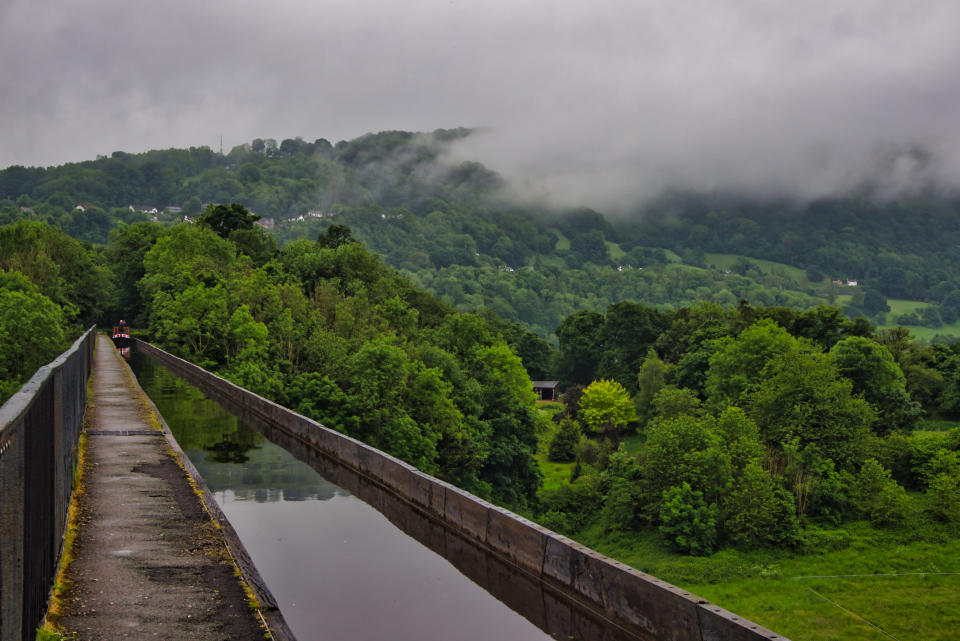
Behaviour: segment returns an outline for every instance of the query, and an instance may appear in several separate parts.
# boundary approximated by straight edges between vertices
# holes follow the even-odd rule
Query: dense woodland
[[[443,145],[470,132],[456,129],[423,136],[393,131],[347,142],[257,141],[222,156],[204,148],[125,154],[52,169],[7,168],[0,176],[0,337],[3,398],[93,321],[108,325],[123,315],[154,342],[247,387],[492,500],[522,511],[563,532],[653,533],[684,554],[704,555],[724,546],[766,546],[813,550],[845,545],[844,523],[867,522],[911,536],[946,536],[960,521],[960,428],[949,429],[960,419],[960,343],[919,343],[905,329],[876,329],[890,296],[928,300],[928,323],[954,323],[960,306],[958,203],[940,199],[881,203],[852,198],[797,207],[678,195],[647,206],[643,216],[612,221],[591,210],[555,212],[509,204],[499,196],[499,177],[476,163],[444,164]],[[567,391],[553,421],[535,406],[530,379],[558,379]],[[552,461],[570,462],[566,477],[544,479],[535,457],[544,438]],[[835,278],[859,280],[855,295],[837,308]],[[710,254],[739,254],[728,268],[707,268]],[[173,204],[182,210],[148,215],[140,209]],[[254,224],[260,216],[280,220],[271,233]],[[763,259],[794,265],[793,270],[770,267]]]
[[[557,372],[570,383],[549,447],[549,460],[576,462],[569,479],[560,479],[540,494],[539,510],[543,522],[568,534],[597,525],[608,531],[656,530],[679,551],[705,555],[725,544],[768,544],[815,549],[849,544],[839,525],[865,519],[876,525],[942,537],[960,520],[960,344],[919,346],[905,329],[875,330],[861,319],[851,322],[837,308],[819,307],[801,313],[785,308],[759,308],[744,304],[731,310],[708,302],[666,313],[635,303],[617,303],[604,314],[580,311],[564,320],[557,332],[561,343]]]
[[[0,171],[0,224],[24,218],[46,222],[85,242],[105,244],[114,226],[157,218],[163,225],[196,217],[207,203],[238,203],[276,224],[271,231],[281,246],[299,238],[313,239],[332,223],[349,226],[355,237],[416,283],[462,311],[492,310],[499,317],[549,338],[563,319],[579,310],[603,311],[612,303],[635,300],[670,309],[709,300],[731,308],[743,299],[755,305],[806,309],[821,304],[838,305],[851,317],[936,328],[955,323],[960,315],[960,201],[936,197],[880,201],[864,195],[802,204],[714,195],[673,194],[614,218],[586,208],[559,210],[505,199],[500,176],[476,162],[449,162],[447,150],[471,130],[459,129],[429,133],[383,132],[331,145],[327,140],[256,140],[222,155],[204,147],[123,154],[51,168],[10,167]],[[888,297],[933,302],[913,317],[897,318],[889,312]],[[858,282],[859,287],[832,284],[834,280]],[[718,264],[717,254],[738,258]]]

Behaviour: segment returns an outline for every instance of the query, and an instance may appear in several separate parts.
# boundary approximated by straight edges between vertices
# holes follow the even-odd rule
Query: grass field
[[[895,319],[900,315],[913,311],[917,311],[932,305],[929,303],[899,299],[888,299],[887,302],[891,309],[886,316],[887,321],[881,328],[890,328],[899,326]],[[960,320],[950,325],[944,325],[939,328],[933,328],[911,325],[904,326],[917,338],[928,342],[937,335],[942,335],[960,337]]]
[[[538,449],[535,457],[543,477],[543,483],[542,488],[546,490],[555,489],[569,482],[575,463],[557,463],[549,461],[547,456],[550,443],[557,431],[557,423],[545,423],[545,428],[539,435]],[[538,404],[538,410],[546,416],[551,417],[563,407],[561,403],[544,402]]]
[[[925,641],[956,639],[960,623],[960,541],[945,544],[877,542],[871,540],[869,527],[865,535],[845,550],[816,555],[775,557],[769,554],[733,553],[755,574],[708,583],[682,583],[682,587],[797,641],[869,641],[893,638],[902,640]],[[664,567],[666,580],[670,580],[668,567]]]
[[[570,240],[556,228],[552,228],[549,230],[556,234],[558,238],[557,242],[555,246],[555,250],[565,251],[570,249]]]
[[[887,302],[891,309],[888,313],[889,318],[914,311],[918,311],[924,308],[931,306],[931,304],[929,303],[899,299],[888,299]]]
[[[610,241],[606,241],[606,244],[610,258],[616,261],[626,255],[626,252],[622,250],[619,244]]]
[[[776,270],[784,272],[793,280],[798,281],[805,276],[805,270],[786,264],[760,259],[746,258],[752,263],[756,264],[766,271],[769,272]],[[736,261],[746,257],[739,255],[727,254],[707,253],[705,256],[705,263],[709,266],[721,269],[729,269]]]
[[[725,549],[709,557],[690,557],[669,551],[656,532],[610,533],[595,525],[573,536],[580,542],[636,568],[670,582],[796,641],[946,641],[960,638],[960,538],[947,531],[927,532],[926,539],[903,542],[911,533],[884,531],[859,522],[846,524],[841,532],[831,531],[832,544],[817,552],[802,554],[793,551]],[[555,488],[568,480],[574,464],[550,463],[545,456],[555,429],[551,424],[542,432],[537,460],[544,475],[544,488]],[[624,439],[623,446],[628,452],[636,452],[642,440],[634,434]]]

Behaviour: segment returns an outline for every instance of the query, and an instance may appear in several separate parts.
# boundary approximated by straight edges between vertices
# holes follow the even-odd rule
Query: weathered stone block
[[[700,625],[697,605],[702,600],[677,587],[615,561],[608,559],[600,566],[605,608],[609,616],[662,641],[700,641]]]
[[[546,546],[542,571],[542,575],[553,580],[566,587],[570,587],[572,583],[571,564],[573,541],[561,535],[551,532],[546,535]]]
[[[409,494],[409,499],[418,505],[422,506],[438,517],[444,518],[444,499],[445,488],[437,485],[435,479],[417,470],[413,469],[411,475]],[[432,499],[435,494],[438,495],[438,499],[435,503]]]
[[[502,508],[490,507],[489,512],[488,530],[486,541],[493,548],[503,554],[517,565],[539,577],[542,571],[547,538],[549,531]]]
[[[383,455],[382,457],[379,478],[385,485],[393,490],[406,499],[410,499],[413,474],[413,468],[401,461],[389,456]]]
[[[466,493],[452,486],[447,485],[445,493],[445,507],[444,518],[449,523],[465,532],[480,542],[485,542],[487,534],[489,504]]]
[[[289,425],[297,414],[276,403],[265,401],[268,403],[269,413],[268,418],[276,425]]]
[[[574,592],[589,601],[601,607],[605,606],[602,571],[606,562],[605,557],[586,547],[575,543],[571,548],[570,560],[571,586]]]
[[[367,447],[360,442],[346,436],[342,436],[337,443],[336,457],[345,464],[359,470],[361,451]]]
[[[374,478],[378,478],[380,474],[381,460],[381,454],[377,451],[367,446],[358,447],[357,453],[359,470],[363,473]]]

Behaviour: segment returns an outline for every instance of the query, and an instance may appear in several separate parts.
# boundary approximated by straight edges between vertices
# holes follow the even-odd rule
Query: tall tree
[[[212,229],[223,238],[228,238],[233,231],[252,229],[254,223],[261,217],[251,213],[244,206],[233,202],[230,206],[217,204],[208,205],[198,219],[198,223]]]
[[[852,381],[854,393],[859,393],[879,410],[874,428],[878,433],[886,433],[895,429],[908,430],[913,427],[921,411],[919,405],[911,400],[906,388],[906,378],[890,352],[885,346],[865,337],[847,337],[836,343],[829,353],[839,369],[840,374]]]

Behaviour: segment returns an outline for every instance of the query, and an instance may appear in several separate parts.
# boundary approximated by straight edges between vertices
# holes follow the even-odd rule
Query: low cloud
[[[957,125],[960,4],[947,0],[910,4],[863,0],[774,3],[760,0],[618,1],[529,0],[516,2],[410,1],[315,2],[279,0],[273,3],[174,0],[153,4],[98,0],[81,3],[10,0],[0,10],[0,140],[0,164],[47,165],[125,150],[207,145],[216,149],[222,134],[226,148],[260,137],[348,138],[383,129],[431,130],[439,127],[483,126],[483,131],[458,145],[457,157],[477,159],[504,175],[518,193],[559,203],[622,211],[669,188],[809,198],[864,189],[890,196],[930,188],[955,192],[960,176],[960,129]]]

